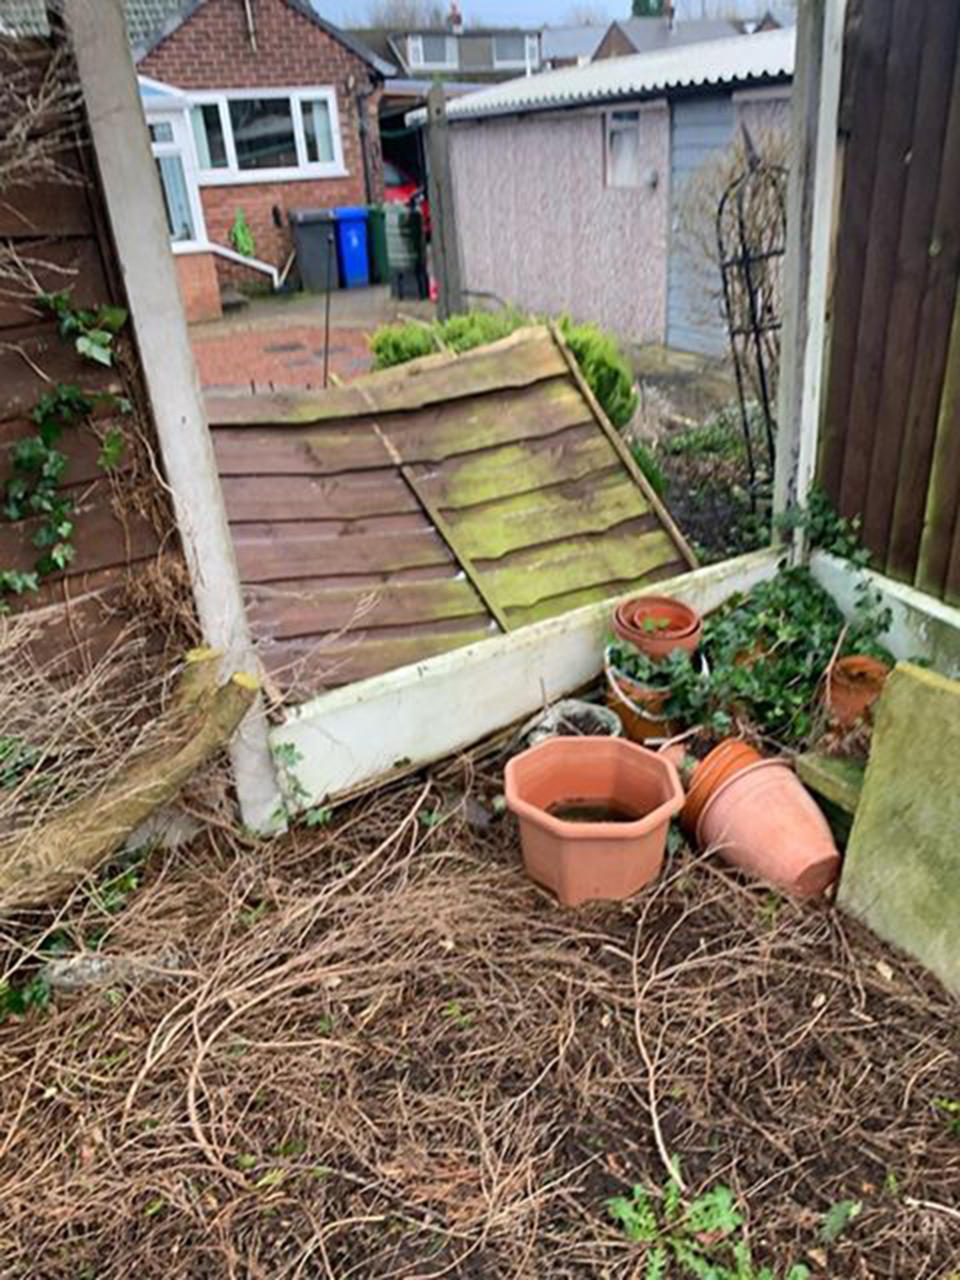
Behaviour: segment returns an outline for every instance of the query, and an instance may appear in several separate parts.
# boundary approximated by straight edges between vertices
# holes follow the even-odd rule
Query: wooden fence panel
[[[958,415],[945,404],[947,360],[960,265],[960,7],[933,0],[868,0],[856,6],[847,41],[847,137],[836,243],[836,264],[819,469],[820,479],[842,515],[863,517],[863,537],[879,568],[940,595],[947,589],[960,493],[953,470],[960,444]]]

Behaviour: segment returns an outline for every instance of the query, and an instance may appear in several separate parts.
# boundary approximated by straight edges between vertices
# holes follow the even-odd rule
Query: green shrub
[[[585,379],[613,425],[621,430],[629,423],[637,407],[637,396],[630,367],[613,337],[592,324],[573,324],[567,316],[560,320],[560,328],[583,373]]]
[[[370,344],[375,369],[385,369],[436,352],[439,348],[433,327],[414,324],[394,324],[380,327],[372,336]]]
[[[506,309],[498,311],[474,311],[451,316],[440,328],[440,335],[445,345],[458,354],[502,339],[531,321],[526,315],[514,309]]]
[[[383,326],[374,333],[370,343],[376,369],[388,368],[431,353],[445,347],[459,354],[504,338],[521,326],[538,323],[538,318],[512,308],[498,311],[472,311],[451,316],[445,322],[426,325],[408,323]],[[613,337],[592,324],[575,324],[565,316],[559,326],[588,384],[613,425],[621,429],[631,420],[636,407],[637,399],[630,368]]]
[[[651,448],[641,441],[635,440],[630,445],[630,449],[635,461],[657,496],[663,497],[665,486],[665,478],[659,462]]]

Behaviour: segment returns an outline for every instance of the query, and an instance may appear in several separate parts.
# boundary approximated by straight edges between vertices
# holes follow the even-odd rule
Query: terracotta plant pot
[[[839,875],[841,860],[828,824],[820,809],[788,765],[777,758],[753,764],[729,777],[706,801],[695,829],[699,846],[716,849],[725,860],[789,894],[799,897],[813,897],[823,892]]]
[[[702,638],[703,622],[699,613],[691,607],[671,597],[650,595],[631,599],[620,604],[613,615],[613,629],[620,639],[634,646],[653,660],[662,660],[678,648],[693,654],[698,647]]]
[[[683,805],[683,791],[674,766],[654,752],[623,739],[604,737],[552,738],[512,758],[506,766],[505,787],[507,805],[519,820],[524,869],[530,878],[555,892],[562,905],[575,906],[590,900],[620,900],[630,897],[656,878],[661,869],[670,819]],[[578,809],[583,818],[593,809],[611,815],[597,820],[571,820]],[[558,816],[549,810],[558,808],[564,816]]]
[[[694,771],[680,820],[687,832],[694,833],[701,814],[707,802],[723,783],[738,773],[762,760],[760,753],[743,740],[730,738],[724,740],[701,761]]]
[[[670,690],[650,688],[610,670],[608,674],[607,706],[619,716],[625,734],[630,740],[640,743],[669,736],[672,728],[662,712],[670,696]]]
[[[839,659],[825,677],[823,692],[824,700],[833,722],[844,728],[852,728],[857,722],[868,718],[890,672],[889,666],[880,660],[865,656],[854,655]]]

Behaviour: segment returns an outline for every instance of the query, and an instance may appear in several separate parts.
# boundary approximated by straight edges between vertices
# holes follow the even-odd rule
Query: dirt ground
[[[202,385],[205,389],[258,391],[283,387],[318,388],[323,387],[325,315],[325,298],[321,295],[304,293],[252,299],[248,306],[217,321],[191,327],[191,341]],[[329,372],[346,381],[371,369],[368,340],[376,328],[406,316],[433,317],[433,303],[393,299],[385,286],[353,290],[338,290],[331,294]]]
[[[513,819],[493,816],[501,767],[467,760],[351,805],[327,824],[261,845],[221,824],[184,849],[126,867],[122,900],[82,889],[63,910],[6,922],[4,956],[19,982],[53,946],[97,945],[108,955],[164,957],[157,973],[67,995],[2,1026],[0,1084],[0,1253],[4,1277],[82,1280],[166,1277],[476,1277],[484,1280],[695,1275],[858,1280],[948,1280],[960,1264],[960,1133],[944,1100],[960,1100],[960,1041],[955,1002],[925,973],[826,905],[798,906],[680,849],[654,887],[627,904],[564,912],[523,877]],[[649,1271],[651,1246],[631,1241],[609,1212],[608,1199],[641,1185],[661,1207],[670,1165],[682,1178],[685,1198],[728,1187],[744,1222],[732,1232],[696,1236],[718,1270]]]

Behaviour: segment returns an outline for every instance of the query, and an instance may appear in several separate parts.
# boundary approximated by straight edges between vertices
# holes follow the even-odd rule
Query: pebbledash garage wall
[[[208,240],[226,247],[237,210],[242,208],[254,237],[257,259],[281,268],[291,248],[287,215],[290,209],[364,204],[368,202],[361,144],[361,119],[368,139],[372,199],[382,199],[383,179],[377,117],[381,81],[367,61],[287,0],[259,0],[255,8],[255,29],[252,41],[244,4],[231,0],[209,0],[186,10],[187,16],[137,61],[137,73],[182,91],[201,90],[333,86],[336,90],[344,169],[344,176],[275,182],[250,181],[235,185],[199,185]],[[220,279],[264,280],[241,265],[202,254],[178,256],[178,274],[191,320],[216,304],[214,270]]]
[[[773,87],[706,88],[672,99],[623,99],[613,102],[461,120],[450,112],[450,151],[465,287],[537,312],[568,313],[578,320],[595,322],[630,340],[663,343],[671,338],[681,348],[720,355],[726,351],[726,329],[717,304],[709,306],[683,283],[691,274],[677,228],[677,205],[685,176],[730,146],[743,120],[755,137],[765,129],[787,127],[790,86],[786,81]],[[636,186],[611,186],[607,179],[607,130],[610,111],[639,111],[639,156]],[[705,125],[701,139],[677,127],[677,117],[688,118],[695,103]],[[725,129],[709,127],[713,116],[728,122]],[[684,138],[683,158],[677,150],[677,136]]]

